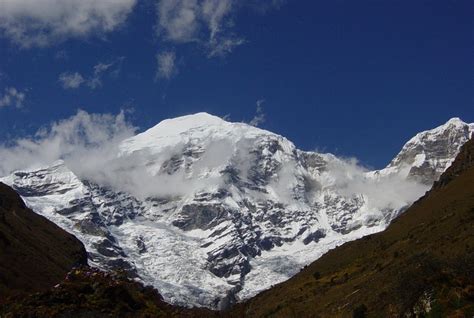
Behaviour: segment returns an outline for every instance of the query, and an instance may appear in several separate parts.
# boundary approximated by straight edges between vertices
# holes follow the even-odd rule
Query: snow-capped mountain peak
[[[150,150],[159,150],[166,147],[173,147],[198,140],[203,141],[208,138],[211,142],[217,139],[233,139],[233,140],[265,134],[275,135],[269,132],[244,123],[234,123],[228,122],[219,117],[202,112],[194,114],[165,120],[144,132],[139,134],[124,141],[119,148],[125,153],[129,153],[146,148]]]
[[[167,300],[176,304],[212,307],[224,307],[232,302],[247,298],[268,287],[291,277],[302,267],[337,245],[383,229],[404,208],[424,193],[439,171],[445,169],[473,128],[454,118],[444,125],[418,135],[409,141],[385,170],[371,173],[332,155],[298,150],[293,143],[281,136],[243,123],[231,123],[205,112],[163,121],[144,132],[120,142],[117,153],[108,154],[106,161],[86,171],[66,160],[41,169],[32,169],[13,173],[1,180],[15,188],[32,208],[80,238],[87,247],[92,264],[104,268],[123,267],[148,284],[154,285]]]
[[[172,119],[168,119],[164,120],[155,126],[136,136],[135,136],[124,142],[124,145],[131,143],[142,141],[147,144],[155,139],[161,139],[174,137],[196,130],[205,130],[211,127],[222,126],[220,127],[230,124],[220,118],[206,113],[198,113],[196,114],[183,116]]]

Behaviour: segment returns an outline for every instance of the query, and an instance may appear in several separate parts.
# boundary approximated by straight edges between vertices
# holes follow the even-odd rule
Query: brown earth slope
[[[73,266],[87,263],[87,256],[85,248],[80,241],[51,222],[27,208],[18,194],[6,185],[0,183],[0,300],[9,295],[34,292],[47,289],[59,282]]]
[[[392,223],[385,231],[343,245],[329,252],[288,281],[278,285],[248,301],[235,307],[228,315],[235,317],[454,317],[474,317],[474,140],[470,140],[462,149],[457,159],[432,190]]]

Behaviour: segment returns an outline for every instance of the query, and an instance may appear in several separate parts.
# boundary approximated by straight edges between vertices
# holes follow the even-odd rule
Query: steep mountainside
[[[9,187],[0,182],[0,299],[12,295],[26,293],[48,289],[63,279],[66,274],[73,266],[87,264],[87,254],[82,243],[73,236],[46,219],[27,208],[19,196]]]
[[[90,165],[65,158],[48,166],[15,172],[1,179],[18,191],[30,207],[78,237],[86,246],[92,264],[104,269],[125,268],[132,275],[157,288],[167,301],[177,304],[224,308],[233,302],[248,298],[278,282],[284,281],[335,246],[382,230],[406,207],[423,194],[452,160],[474,127],[455,119],[431,131],[421,133],[407,144],[390,166],[380,171],[369,172],[329,154],[300,151],[284,137],[241,123],[230,123],[209,114],[201,113],[164,121],[143,133],[123,141],[113,155],[107,154],[107,160]]]
[[[244,304],[239,304],[229,316],[240,317],[424,317],[473,317],[474,310],[474,230],[474,140],[470,140],[463,147],[455,162],[441,177],[432,190],[400,216],[384,231],[343,245],[329,252],[288,281],[260,294]]]

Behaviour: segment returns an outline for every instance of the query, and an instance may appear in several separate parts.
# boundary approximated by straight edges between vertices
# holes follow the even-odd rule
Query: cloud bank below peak
[[[127,153],[121,152],[121,146],[125,140],[136,135],[136,129],[127,119],[124,111],[117,114],[94,114],[79,110],[76,114],[66,119],[55,122],[38,131],[34,136],[18,139],[7,145],[0,145],[0,177],[6,177],[15,171],[33,170],[49,166],[61,159],[73,173],[81,179],[91,181],[97,184],[128,193],[138,198],[178,196],[195,193],[201,189],[218,188],[224,181],[223,176],[210,174],[204,178],[199,177],[202,171],[218,166],[233,156],[233,146],[228,139],[207,145],[205,154],[196,165],[195,175],[191,178],[183,171],[175,174],[159,173],[148,166],[150,162],[166,161],[169,156],[182,152],[184,144],[179,142],[166,147],[164,152],[159,155],[150,151],[147,147]],[[370,197],[370,207],[376,210],[386,207],[399,207],[413,201],[427,190],[426,186],[422,185],[398,175],[374,178],[367,174],[368,170],[358,164],[356,160],[347,160],[335,157],[328,161],[328,168],[319,178],[326,186],[334,188],[343,196],[352,197],[356,194]],[[291,160],[282,164],[276,189],[282,189],[280,195],[290,195],[285,189],[294,176],[295,166]],[[248,171],[246,152],[251,146],[240,141],[239,146],[244,150],[235,159],[240,171]]]
[[[17,139],[8,145],[0,145],[0,176],[4,176],[14,171],[35,168],[50,164],[58,160],[70,160],[79,161],[93,154],[101,154],[112,153],[120,141],[134,135],[136,128],[127,121],[123,111],[116,115],[110,114],[92,114],[80,109],[76,114],[66,119],[54,122],[36,132],[34,136]],[[98,157],[91,157],[92,161]]]

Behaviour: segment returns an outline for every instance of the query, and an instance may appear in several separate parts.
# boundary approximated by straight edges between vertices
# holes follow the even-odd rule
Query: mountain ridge
[[[88,247],[90,263],[103,269],[125,267],[129,273],[158,288],[168,302],[180,304],[223,308],[234,302],[248,298],[275,283],[289,278],[302,267],[336,246],[353,239],[380,231],[408,205],[429,189],[425,186],[398,173],[403,169],[410,171],[413,165],[412,154],[420,149],[428,153],[432,147],[414,147],[400,167],[379,172],[368,172],[329,154],[300,151],[287,138],[241,123],[229,123],[215,116],[201,113],[165,121],[143,133],[124,141],[118,146],[119,152],[95,170],[76,170],[67,159],[44,169],[18,171],[2,179],[13,186],[34,209],[79,237]],[[435,150],[446,147],[447,156],[458,151],[458,145],[466,132],[464,128],[447,124],[459,142],[451,144],[441,130]],[[428,166],[427,172],[437,171],[444,166]],[[427,176],[433,181],[433,172]]]
[[[364,317],[470,316],[474,313],[474,273],[471,265],[474,260],[474,242],[471,229],[474,225],[473,211],[474,207],[472,183],[474,179],[474,139],[470,139],[461,149],[453,163],[427,193],[403,214],[395,219],[385,231],[350,242],[330,251],[289,280],[259,294],[255,297],[222,312],[181,308],[164,303],[157,291],[126,278],[121,273],[105,273],[89,267],[78,267],[67,274],[66,278],[49,291],[12,299],[3,304],[0,312],[7,314],[26,315],[55,316],[86,314],[90,315],[121,314],[133,317],[151,316],[162,317]],[[8,199],[2,207],[11,208]]]

